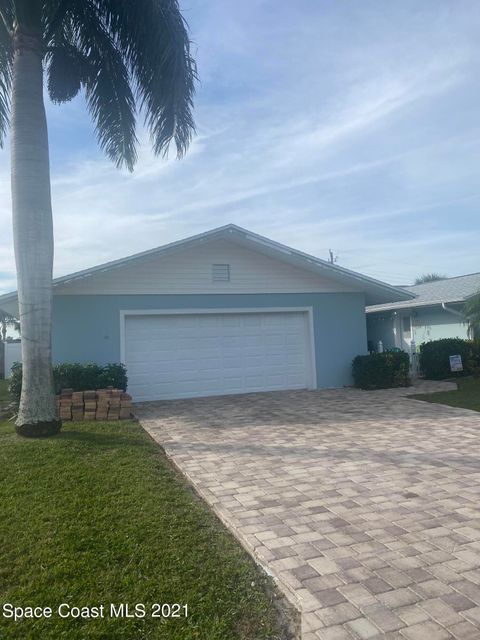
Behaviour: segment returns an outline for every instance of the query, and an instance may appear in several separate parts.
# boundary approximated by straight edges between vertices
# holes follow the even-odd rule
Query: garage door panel
[[[286,381],[283,376],[267,375],[265,378],[265,383],[267,387],[271,390],[280,390],[286,388]]]
[[[129,390],[136,401],[241,393],[256,391],[309,387],[311,371],[311,349],[305,313],[300,312],[255,313],[163,315],[127,316],[125,320],[125,357],[129,381]]]
[[[243,324],[246,329],[257,328],[262,324],[262,317],[256,314],[246,314],[243,319]]]
[[[225,352],[221,355],[224,362],[224,366],[232,367],[241,367],[243,363],[243,355],[241,349],[225,349]]]
[[[285,336],[280,334],[270,334],[265,335],[264,343],[267,347],[269,346],[273,346],[275,347],[280,346],[284,346],[285,342]]]
[[[179,337],[177,341],[177,347],[182,350],[186,350],[190,351],[193,349],[195,349],[198,343],[198,339],[190,336],[182,335],[184,336]]]
[[[249,348],[256,351],[263,346],[263,341],[261,335],[256,334],[248,335],[248,334],[244,336],[244,344],[245,348]]]

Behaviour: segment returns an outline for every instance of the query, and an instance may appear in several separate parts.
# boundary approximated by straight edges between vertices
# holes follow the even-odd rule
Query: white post
[[[382,343],[381,339],[378,343],[377,350],[378,348],[378,353],[383,353],[384,351],[383,341]]]
[[[416,345],[414,340],[412,338],[410,345],[410,366],[412,378],[417,376],[417,360]]]

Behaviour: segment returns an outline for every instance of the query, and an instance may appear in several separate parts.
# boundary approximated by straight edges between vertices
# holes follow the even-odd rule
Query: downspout
[[[452,308],[447,306],[446,303],[442,302],[441,305],[443,310],[444,310],[462,318],[465,323],[465,318],[464,314]]]

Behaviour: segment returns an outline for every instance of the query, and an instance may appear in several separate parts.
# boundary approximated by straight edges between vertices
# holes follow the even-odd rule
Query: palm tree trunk
[[[13,73],[11,133],[11,173],[14,243],[17,272],[19,309],[22,332],[22,351],[23,371],[22,390],[17,422],[17,432],[23,435],[35,436],[48,435],[59,430],[53,386],[51,358],[51,326],[53,247],[53,228],[51,202],[47,125],[43,97],[42,41],[38,34],[19,31],[15,34]]]

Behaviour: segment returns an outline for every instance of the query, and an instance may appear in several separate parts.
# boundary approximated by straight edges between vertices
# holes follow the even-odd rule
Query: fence
[[[415,342],[412,339],[410,346],[409,352],[410,364],[410,374],[412,378],[418,378],[419,374],[419,354],[418,354]]]
[[[419,377],[419,356],[415,342],[412,340],[409,346],[405,351],[408,353],[410,362],[410,375],[413,379]],[[377,348],[378,353],[383,353],[385,349],[382,341],[378,341]],[[400,351],[400,349],[396,347],[395,351]]]
[[[5,379],[11,377],[11,369],[12,365],[16,362],[21,362],[21,342],[20,341],[16,342],[7,342],[3,343],[3,371]]]

